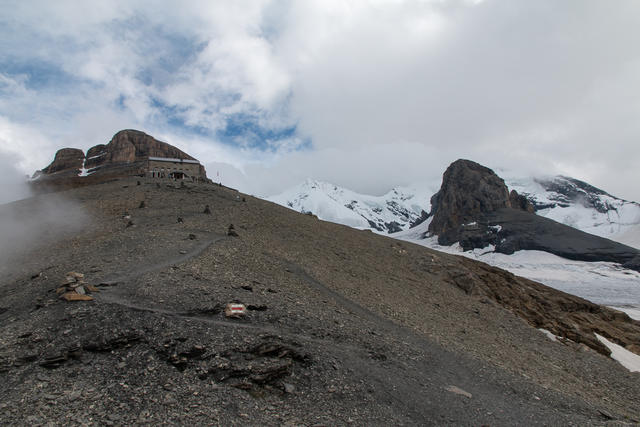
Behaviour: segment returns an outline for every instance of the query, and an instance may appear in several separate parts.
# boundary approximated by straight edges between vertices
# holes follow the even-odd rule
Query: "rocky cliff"
[[[82,168],[85,156],[82,150],[74,148],[64,148],[57,151],[57,152],[52,163],[41,171],[44,174],[52,174],[71,170],[79,172],[80,168]]]
[[[429,226],[429,232],[438,235],[440,244],[449,245],[461,240],[468,230],[475,232],[480,228],[476,222],[481,216],[504,208],[515,209],[533,212],[533,207],[527,199],[519,195],[515,191],[509,192],[505,182],[490,169],[475,162],[468,160],[460,159],[451,164],[444,173],[441,189],[432,197],[431,201],[433,218]]]
[[[167,143],[159,141],[143,132],[134,130],[123,130],[114,135],[109,144],[105,145],[101,144],[91,148],[87,153],[87,159],[86,168],[94,168],[109,164],[132,163],[144,160],[150,157],[174,158],[188,160],[195,160],[192,156]]]
[[[191,156],[177,148],[165,142],[160,141],[143,132],[135,130],[122,130],[114,135],[109,144],[99,144],[89,149],[85,155],[82,150],[75,148],[64,148],[58,151],[53,162],[48,166],[40,171],[36,172],[34,184],[37,187],[73,187],[79,185],[91,184],[108,179],[141,174],[145,166],[144,162],[151,157],[156,157],[187,160],[197,160]],[[198,178],[206,179],[206,170],[201,166]]]

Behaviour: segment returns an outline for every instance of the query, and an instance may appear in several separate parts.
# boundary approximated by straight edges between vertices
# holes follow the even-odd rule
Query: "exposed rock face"
[[[515,190],[511,190],[509,196],[509,200],[512,208],[521,210],[526,211],[531,213],[535,212],[535,208],[531,201],[530,201],[523,195],[518,194]]]
[[[103,158],[107,154],[106,145],[100,144],[89,149],[86,156],[85,167],[89,169],[96,167],[105,161]]]
[[[46,174],[51,174],[63,171],[72,170],[78,170],[82,167],[85,156],[82,150],[73,148],[64,148],[57,151],[53,162],[41,171]]]
[[[90,167],[98,167],[102,165],[112,163],[112,164],[131,163],[144,160],[150,157],[174,158],[188,160],[196,160],[177,148],[167,143],[159,141],[143,132],[134,130],[123,130],[114,135],[114,136],[108,145],[99,145],[92,148],[88,151],[87,158],[95,157]]]
[[[535,181],[551,194],[549,198],[551,202],[547,201],[541,202],[534,199],[533,202],[536,210],[551,208],[557,206],[564,207],[568,207],[576,201],[586,208],[592,208],[601,213],[606,213],[617,208],[611,205],[604,199],[600,196],[606,196],[615,199],[612,195],[600,189],[582,181],[572,178],[564,176],[559,176],[551,179],[536,179]]]
[[[459,160],[451,164],[444,174],[442,188],[432,199],[432,221],[429,227],[429,232],[438,236],[439,245],[449,245],[458,242],[465,251],[494,245],[496,252],[510,254],[520,250],[540,250],[570,259],[588,261],[606,261],[622,264],[626,267],[640,271],[640,250],[603,238],[589,234],[535,214],[533,205],[523,196],[514,191],[509,192],[503,180],[490,169],[468,160]]]
[[[460,159],[451,164],[444,173],[441,189],[431,198],[433,219],[429,226],[429,232],[438,235],[440,244],[449,245],[460,240],[461,235],[469,228],[475,231],[479,216],[504,208],[512,208],[526,210],[532,212],[533,208],[529,202],[514,191],[510,194],[504,181],[490,169],[470,160]]]

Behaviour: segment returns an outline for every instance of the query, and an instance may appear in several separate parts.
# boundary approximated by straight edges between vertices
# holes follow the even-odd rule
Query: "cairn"
[[[202,212],[205,214],[211,215],[211,213],[212,213],[209,205],[207,204],[205,207],[204,211]]]
[[[88,284],[84,281],[84,274],[76,272],[70,272],[65,275],[65,278],[61,284],[57,289],[56,292],[61,298],[67,301],[90,301],[94,299],[88,293],[100,292],[95,286]]]
[[[232,224],[230,224],[228,228],[228,230],[227,235],[230,236],[237,237],[239,236],[235,230],[234,225]]]

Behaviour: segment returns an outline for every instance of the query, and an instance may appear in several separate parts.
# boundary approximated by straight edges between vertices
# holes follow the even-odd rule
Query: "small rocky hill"
[[[513,190],[509,193],[504,181],[490,169],[468,160],[458,160],[450,165],[443,175],[443,182],[440,190],[432,199],[432,220],[429,226],[429,232],[438,236],[438,243],[442,245],[450,245],[457,242],[466,250],[494,245],[496,252],[511,254],[519,250],[540,250],[574,260],[614,262],[635,270],[640,270],[640,250],[604,238],[589,234],[549,219],[534,214],[534,206],[523,196]]]
[[[622,313],[555,290],[479,262],[320,220],[220,186],[206,183],[177,183],[135,176],[22,200],[2,208],[28,223],[41,208],[53,203],[87,215],[79,230],[42,229],[35,220],[24,227],[37,236],[32,246],[15,252],[0,268],[0,423],[10,425],[111,425],[154,424],[335,425],[616,425],[640,422],[640,380],[608,356],[608,349],[595,338],[596,333],[636,353],[640,352],[640,324]],[[245,306],[244,315],[229,314],[229,304]],[[554,342],[536,328],[544,328],[557,337]],[[527,212],[497,205],[495,211]]]
[[[51,164],[35,174],[31,182],[36,189],[49,189],[68,188],[83,185],[93,184],[116,178],[140,175],[144,173],[145,163],[150,158],[164,158],[195,161],[196,159],[168,143],[160,141],[143,132],[135,130],[123,130],[116,133],[108,144],[99,144],[89,149],[86,154],[82,150],[74,148],[64,148],[59,150]],[[199,170],[199,177],[206,179],[206,171],[201,164]]]

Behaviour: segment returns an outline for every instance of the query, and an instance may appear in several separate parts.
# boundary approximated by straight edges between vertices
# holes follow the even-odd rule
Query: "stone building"
[[[159,157],[154,157],[150,156],[147,161],[144,173],[147,177],[158,178],[187,179],[195,181],[202,177],[202,167],[198,160]]]

